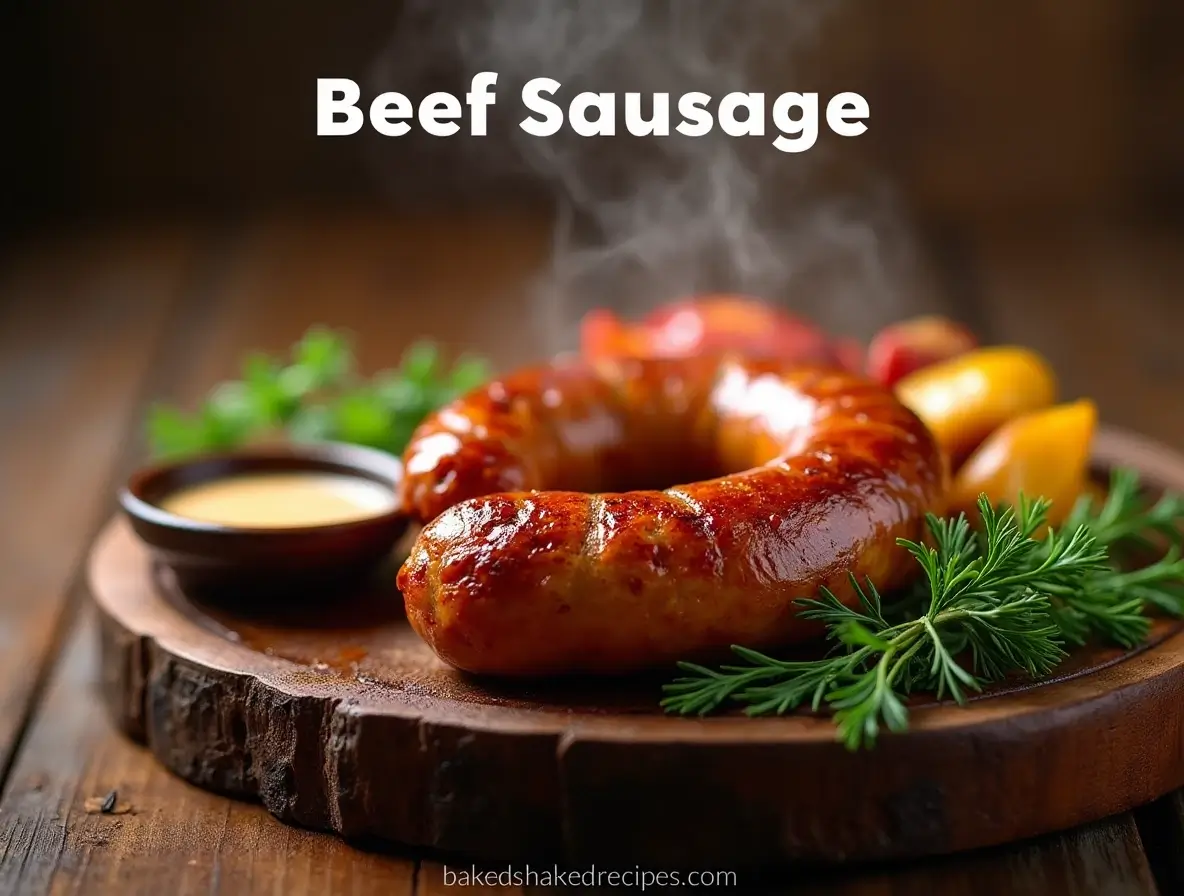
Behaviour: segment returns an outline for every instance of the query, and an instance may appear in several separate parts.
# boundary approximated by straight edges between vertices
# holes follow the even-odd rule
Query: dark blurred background
[[[363,140],[315,137],[313,87],[318,76],[364,77],[397,30],[399,2],[366,0],[328,4],[264,0],[161,3],[137,0],[82,3],[12,0],[0,12],[8,79],[6,217],[13,228],[50,224],[77,217],[241,212],[311,201],[375,202],[376,180],[361,150]],[[1184,5],[1172,0],[853,0],[827,29],[822,62],[838,82],[867,95],[873,112],[871,130],[857,141],[859,153],[890,175],[921,219],[959,226],[1019,226],[1022,222],[1067,220],[1081,215],[1178,218],[1184,205],[1184,121],[1178,113],[1184,90]],[[819,80],[811,75],[797,83],[772,70],[760,88],[776,92]],[[403,151],[399,139],[388,139],[382,151],[393,158]],[[414,30],[399,35],[414,47]]]
[[[314,320],[350,323],[348,289],[364,289],[411,338],[418,329],[510,364],[570,341],[528,334],[521,324],[539,318],[538,307],[517,297],[553,247],[554,184],[535,167],[485,163],[515,156],[504,127],[477,148],[466,138],[399,137],[315,137],[315,79],[351,76],[363,85],[363,102],[384,88],[419,96],[438,87],[464,96],[477,58],[531,75],[551,75],[588,47],[569,31],[538,29],[534,19],[638,7],[637,0],[591,3],[458,0],[454,3],[342,2],[38,2],[14,0],[0,8],[0,56],[8,70],[2,204],[7,278],[0,301],[11,306],[30,293],[49,303],[64,301],[62,289],[28,287],[28,265],[63,270],[78,242],[118,234],[132,241],[120,265],[150,264],[142,242],[165,233],[197,255],[203,303],[248,306],[262,301],[260,284],[218,280],[231,259],[247,259],[300,285],[286,318],[240,335],[276,347]],[[1106,418],[1184,443],[1177,398],[1184,379],[1173,334],[1184,321],[1179,289],[1184,219],[1184,4],[1174,0],[869,0],[698,5],[728,12],[714,36],[725,49],[756,46],[745,89],[864,93],[872,109],[869,132],[858,138],[820,137],[818,148],[799,155],[780,155],[760,137],[760,166],[749,184],[766,204],[791,212],[820,196],[875,195],[867,228],[804,216],[794,262],[814,251],[810,233],[876,259],[839,295],[796,278],[788,303],[860,337],[893,317],[934,309],[963,318],[988,341],[1024,341],[1046,352],[1062,372],[1067,393],[1096,395]],[[645,140],[598,138],[595,164],[616,159],[597,186],[624,194],[649,182],[627,173],[656,148]],[[679,45],[663,43],[661,26],[632,35],[631,62],[655,67],[646,83],[679,78]],[[505,14],[498,53],[458,55],[453,44],[490,38],[474,22]],[[603,65],[574,87],[621,90],[631,85],[628,65]],[[882,258],[903,233],[916,241],[907,277]],[[520,117],[516,89],[503,78],[494,115],[515,126]],[[594,283],[593,297],[636,311],[611,278]],[[513,317],[513,338],[497,339],[488,322]],[[564,309],[564,335],[589,301]],[[816,28],[801,26],[824,6],[831,12]],[[79,302],[102,301],[78,285]],[[729,287],[726,273],[709,285]]]

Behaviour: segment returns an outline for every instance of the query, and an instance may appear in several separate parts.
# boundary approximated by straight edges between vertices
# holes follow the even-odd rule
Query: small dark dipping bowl
[[[356,521],[286,528],[247,528],[198,521],[170,513],[158,505],[169,495],[191,485],[243,474],[307,472],[341,474],[363,478],[390,488],[396,495],[402,476],[402,461],[388,453],[352,445],[327,443],[247,449],[226,454],[204,455],[172,463],[146,467],[133,474],[118,498],[137,535],[150,547],[157,561],[172,570],[182,591],[208,597],[289,598],[336,593],[354,588],[385,565],[409,523],[397,501],[392,509]]]

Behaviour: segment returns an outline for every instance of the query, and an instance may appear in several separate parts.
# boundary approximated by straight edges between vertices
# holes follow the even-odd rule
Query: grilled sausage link
[[[905,584],[912,569],[894,540],[921,537],[925,512],[939,509],[944,481],[943,462],[930,432],[888,390],[849,374],[822,368],[786,368],[774,363],[699,358],[630,360],[597,364],[576,360],[521,371],[464,396],[423,422],[407,448],[402,496],[411,513],[426,524],[397,577],[411,624],[444,661],[469,672],[522,676],[567,673],[619,673],[722,654],[732,643],[766,649],[818,636],[818,624],[800,619],[794,601],[828,586],[844,603],[856,600],[847,573],[871,578],[882,591]],[[657,482],[687,482],[662,490],[633,490]]]

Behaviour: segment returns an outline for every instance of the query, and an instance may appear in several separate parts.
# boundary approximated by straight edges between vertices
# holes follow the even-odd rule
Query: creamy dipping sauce
[[[238,474],[185,487],[166,496],[158,505],[166,511],[192,520],[244,528],[289,528],[338,524],[375,517],[394,509],[396,501],[393,489],[376,482],[356,475],[310,472]]]

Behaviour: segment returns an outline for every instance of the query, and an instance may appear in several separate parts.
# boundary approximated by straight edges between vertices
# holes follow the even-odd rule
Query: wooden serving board
[[[1103,647],[1078,652],[1056,680],[995,691],[962,708],[930,703],[914,707],[908,733],[883,737],[873,752],[850,753],[837,743],[829,720],[803,715],[777,719],[667,717],[657,707],[662,679],[514,685],[477,680],[442,666],[408,627],[392,583],[337,601],[235,613],[189,601],[159,572],[123,520],[103,531],[91,555],[90,586],[101,617],[103,695],[118,725],[178,775],[202,787],[262,801],[279,819],[361,840],[391,841],[480,860],[738,868],[796,861],[866,860],[949,852],[1020,839],[1126,810],[1184,785],[1184,632],[1176,623],[1157,622],[1150,645],[1129,654]],[[1150,485],[1184,490],[1184,458],[1132,436],[1107,430],[1098,439],[1098,468],[1119,463],[1136,467]]]

